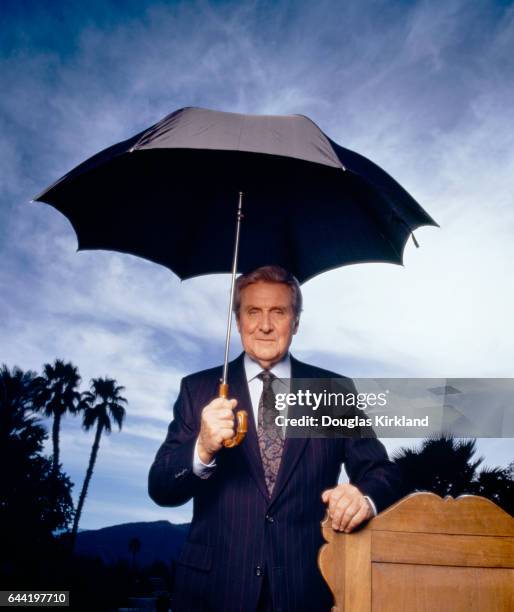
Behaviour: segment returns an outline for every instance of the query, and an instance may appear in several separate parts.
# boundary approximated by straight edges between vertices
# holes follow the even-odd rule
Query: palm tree
[[[510,514],[514,516],[514,482],[511,464],[506,468],[497,467],[491,468],[484,468],[480,473],[475,484],[475,493],[490,499],[500,506]]]
[[[464,494],[477,494],[492,500],[509,513],[514,514],[514,462],[506,468],[497,467],[493,468],[483,467],[478,471],[483,461],[482,456],[475,460],[476,440],[460,440],[444,435],[439,438],[428,438],[423,441],[420,449],[401,448],[394,453],[394,461],[402,470],[406,492],[419,491],[431,491],[443,497],[447,495],[454,497]]]
[[[59,464],[59,442],[61,419],[67,411],[74,414],[80,409],[80,402],[81,396],[78,390],[81,379],[77,367],[70,362],[66,363],[62,360],[56,359],[53,365],[45,364],[42,378],[42,385],[35,399],[35,410],[43,412],[46,417],[53,417],[52,436],[53,451],[52,470],[57,475]]]
[[[0,441],[1,439],[0,451],[8,457],[10,441],[22,442],[26,449],[27,456],[31,457],[42,450],[45,433],[37,418],[29,414],[34,410],[34,401],[41,388],[41,379],[32,371],[23,371],[16,366],[10,371],[7,365],[3,364],[0,370]],[[4,467],[3,473],[9,472],[4,468],[8,465],[7,461],[0,464]]]
[[[81,406],[84,410],[83,427],[88,432],[96,423],[96,431],[86,474],[76,510],[72,532],[72,548],[75,542],[81,515],[99,449],[101,436],[104,430],[109,434],[111,430],[111,419],[117,424],[120,431],[125,415],[125,409],[122,405],[128,401],[119,394],[125,388],[117,385],[115,379],[105,378],[91,379],[91,389],[82,394]]]
[[[138,537],[134,537],[130,539],[128,546],[129,552],[131,552],[132,556],[132,571],[134,571],[136,559],[136,555],[140,552],[141,546],[141,542],[139,538]]]
[[[420,490],[431,491],[441,496],[450,495],[454,497],[466,493],[473,493],[475,479],[479,465],[483,462],[483,457],[473,460],[476,449],[476,440],[457,440],[451,436],[444,435],[439,438],[428,438],[423,441],[419,450],[400,448],[394,455],[395,462],[402,470],[405,485],[408,491]]]
[[[60,471],[56,474],[52,472],[52,462],[42,454],[47,433],[34,412],[34,400],[41,389],[43,382],[34,372],[21,370],[17,367],[10,369],[4,364],[0,369],[0,467],[0,542],[0,567],[10,567],[12,571],[19,572],[23,579],[28,580],[29,572],[36,571],[39,556],[49,562],[52,544],[55,540],[53,533],[57,530],[66,529],[73,518],[73,507],[71,493],[72,484],[68,477]]]

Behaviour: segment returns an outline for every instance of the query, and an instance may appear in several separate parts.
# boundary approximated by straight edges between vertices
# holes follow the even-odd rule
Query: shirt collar
[[[291,378],[291,361],[289,351],[283,358],[270,369],[270,372],[279,379],[287,379]],[[250,382],[260,374],[263,370],[263,369],[259,363],[251,358],[246,352],[244,358],[244,364],[247,381]]]

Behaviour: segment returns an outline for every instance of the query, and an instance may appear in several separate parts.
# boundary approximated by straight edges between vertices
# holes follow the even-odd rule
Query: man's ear
[[[239,333],[241,333],[240,321],[239,314],[240,313],[236,313],[235,317],[236,321],[237,328]]]
[[[299,317],[297,317],[294,322],[293,324],[292,333],[294,336],[297,332],[299,327]]]

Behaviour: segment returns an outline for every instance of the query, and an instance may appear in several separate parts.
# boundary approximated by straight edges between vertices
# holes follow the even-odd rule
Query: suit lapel
[[[258,442],[257,433],[244,365],[244,352],[238,358],[229,364],[229,375],[228,379],[230,392],[228,397],[234,397],[238,399],[238,405],[235,410],[242,409],[248,411],[248,431],[244,440],[237,448],[248,465],[249,470],[263,496],[268,500],[269,499],[267,489],[265,482],[264,473]],[[227,452],[234,452],[234,450],[230,450]]]
[[[284,488],[305,449],[309,439],[307,438],[294,438],[288,437],[285,441],[279,470],[276,483],[270,501],[270,505],[272,505]],[[291,380],[302,378],[309,378],[305,365],[298,361],[291,356]]]

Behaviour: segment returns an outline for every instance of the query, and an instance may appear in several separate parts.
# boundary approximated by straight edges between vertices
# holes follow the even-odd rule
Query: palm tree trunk
[[[73,525],[71,540],[71,551],[73,552],[74,547],[78,530],[78,527],[86,496],[96,460],[103,428],[103,426],[99,420],[97,427],[87,470],[82,489],[80,494]]]
[[[58,471],[59,463],[59,438],[60,428],[61,414],[55,412],[54,415],[52,430],[53,455],[52,460],[52,472],[55,478]]]

